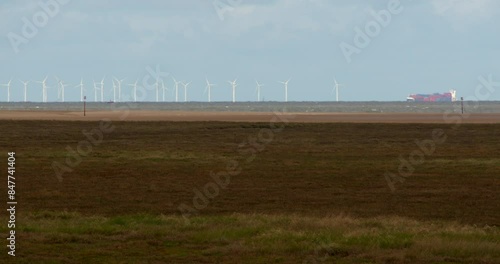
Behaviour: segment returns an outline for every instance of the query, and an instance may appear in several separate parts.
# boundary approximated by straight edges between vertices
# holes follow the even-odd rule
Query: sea
[[[274,102],[268,102],[193,102],[87,102],[85,106],[88,111],[100,111],[126,108],[132,110],[163,111],[232,112],[273,112],[318,113],[431,113],[462,112],[462,102],[374,102]],[[84,102],[50,102],[46,103],[36,102],[0,102],[0,111],[79,111],[83,110]],[[471,113],[500,113],[500,101],[464,101],[464,112]]]

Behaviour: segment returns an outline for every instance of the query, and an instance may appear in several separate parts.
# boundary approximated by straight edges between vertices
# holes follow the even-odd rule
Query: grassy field
[[[7,151],[16,151],[19,248],[17,260],[31,263],[35,260],[55,263],[82,262],[116,262],[121,257],[126,257],[125,262],[211,263],[216,262],[305,263],[496,263],[500,262],[500,194],[497,189],[500,184],[500,125],[462,125],[455,129],[446,125],[388,124],[286,124],[281,131],[271,131],[266,123],[115,122],[98,138],[99,122],[78,122],[4,121],[0,123],[2,156],[6,159]],[[435,149],[405,168],[405,182],[399,182],[400,155],[406,161],[421,149],[416,141],[432,140],[436,130],[443,140],[434,143]],[[396,175],[392,192],[384,176],[388,171]],[[57,175],[53,168],[54,164],[64,172]],[[2,224],[0,231],[7,232],[6,225]],[[6,184],[0,190],[6,194]],[[2,223],[8,220],[2,214]]]
[[[476,227],[433,221],[421,222],[397,217],[353,218],[341,215],[321,218],[299,216],[253,215],[234,214],[229,215],[193,217],[187,225],[182,217],[161,215],[136,215],[107,217],[99,216],[86,216],[76,213],[37,212],[23,216],[20,240],[19,261],[26,263],[125,263],[237,263],[414,263],[497,263],[500,258],[500,229],[492,227]]]

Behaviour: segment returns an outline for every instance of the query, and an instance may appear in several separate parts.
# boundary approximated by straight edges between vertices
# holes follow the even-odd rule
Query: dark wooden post
[[[464,100],[462,96],[461,98],[461,104],[462,114],[464,114]]]

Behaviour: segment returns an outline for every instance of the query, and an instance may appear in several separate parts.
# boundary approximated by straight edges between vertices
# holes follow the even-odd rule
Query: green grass
[[[398,217],[354,218],[340,215],[320,218],[310,217],[251,214],[238,214],[196,217],[187,222],[184,218],[176,216],[154,215],[125,215],[109,217],[81,215],[77,213],[45,211],[19,215],[18,256],[16,260],[21,263],[89,263],[141,263],[150,262],[183,263],[203,262],[236,263],[367,263],[500,263],[500,229],[496,227],[478,227],[449,222],[426,221],[422,222]],[[0,231],[7,232],[6,228],[2,226]]]

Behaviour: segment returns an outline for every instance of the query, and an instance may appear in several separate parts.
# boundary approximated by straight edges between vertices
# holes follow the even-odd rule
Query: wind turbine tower
[[[165,97],[166,91],[168,91],[167,87],[165,85],[163,79],[161,79],[162,89],[162,101],[165,102]]]
[[[138,80],[135,80],[137,81],[133,84],[128,84],[128,85],[133,87],[134,101],[135,103],[137,100],[137,88]]]
[[[290,80],[289,78],[288,80],[284,82],[279,82],[283,84],[284,84],[285,90],[285,102],[288,102],[288,84]]]
[[[119,102],[123,101],[121,99],[121,86],[122,82],[126,79],[122,79],[120,80],[115,77],[114,80],[115,78],[117,85],[118,83],[118,100]]]
[[[61,97],[63,103],[65,100],[65,85],[68,85],[66,84],[61,80],[60,82],[61,90]]]
[[[47,88],[46,81],[48,77],[47,75],[43,81],[38,81],[36,82],[42,84],[42,102],[47,102]]]
[[[228,81],[229,85],[230,83],[232,87],[232,102],[234,103],[236,100],[236,96],[235,96],[237,84],[236,83],[237,79],[235,79],[235,80],[231,82],[232,81]]]
[[[65,86],[66,84],[62,81],[60,82],[62,94],[62,102],[66,101],[65,100]]]
[[[60,79],[57,76],[55,77],[58,82],[58,97],[62,99],[61,100],[63,103],[65,100],[65,85],[68,85],[66,84]]]
[[[265,86],[264,85],[259,83],[260,82],[256,81],[257,86],[256,88],[257,94],[257,98],[258,100],[256,101],[260,102],[261,100],[260,93],[261,95],[261,87]]]
[[[75,88],[80,87],[80,94],[81,96],[80,101],[83,102],[84,97],[83,93],[84,87],[83,82],[83,78],[81,78],[81,81],[79,85],[75,86]]]
[[[116,90],[117,86],[115,82],[115,79],[112,79],[113,91],[113,102],[116,102]]]
[[[156,92],[156,102],[159,102],[159,80],[157,76],[155,84]]]
[[[94,89],[94,102],[97,102],[97,92],[99,88],[98,89],[97,84],[93,79]]]
[[[336,102],[339,102],[339,87],[344,85],[338,83],[336,79],[334,77],[335,88],[334,86],[336,93]]]
[[[187,88],[191,82],[187,83],[186,85],[186,83],[182,83],[182,84],[184,87],[184,102],[187,102]]]
[[[215,84],[211,84],[206,77],[206,81],[207,85],[205,91],[206,92],[208,92],[208,102],[211,102],[211,89],[213,86],[217,86]]]
[[[101,102],[105,101],[103,100],[104,90],[104,81],[105,77],[104,76],[100,83],[101,87],[100,86],[101,92]]]
[[[7,96],[8,94],[7,98],[7,102],[10,102],[10,93],[11,83],[12,79],[6,84],[0,84],[3,86],[7,87]]]
[[[61,81],[56,75],[55,78],[57,82],[57,98],[60,99],[61,97]]]
[[[29,81],[23,82],[25,81],[20,80],[20,81],[24,86],[24,102],[27,102],[27,88]]]
[[[174,77],[173,80],[175,84],[175,102],[178,102],[178,86],[180,82],[176,81],[176,80]]]

